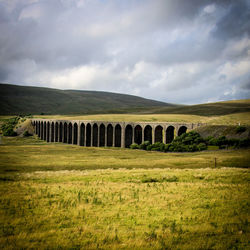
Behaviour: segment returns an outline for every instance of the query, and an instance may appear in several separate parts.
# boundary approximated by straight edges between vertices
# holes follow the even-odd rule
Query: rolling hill
[[[91,91],[69,90],[63,90],[48,88],[34,87],[22,86],[7,84],[0,84],[0,114],[3,115],[32,114],[84,114],[107,113],[117,113],[140,112],[149,112],[154,109],[165,107],[173,107],[177,105],[151,100],[131,95],[119,94],[107,92]]]
[[[185,114],[189,115],[210,116],[218,116],[232,114],[239,113],[243,113],[250,112],[250,99],[243,99],[241,100],[225,101],[212,103],[193,105],[185,105],[187,106],[182,105],[175,107],[167,107],[159,108],[159,109],[155,111],[155,113],[162,114]]]
[[[25,115],[29,114],[36,115],[44,114],[49,115],[74,115],[97,114],[121,114],[125,113],[146,114],[179,114],[205,116],[207,117],[214,116],[219,116],[240,113],[245,113],[249,116],[250,108],[250,99],[244,100],[237,100],[212,103],[193,105],[179,105],[166,103],[147,99],[136,96],[98,91],[64,90],[48,88],[23,86],[8,84],[0,84],[0,115],[16,115],[20,114]]]

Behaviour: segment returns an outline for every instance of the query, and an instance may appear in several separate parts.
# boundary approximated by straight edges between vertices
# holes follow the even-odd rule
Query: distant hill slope
[[[72,114],[117,113],[140,112],[150,112],[153,110],[164,107],[174,107],[175,105],[165,103],[130,95],[93,91],[67,90],[61,90],[48,88],[21,86],[8,84],[0,84],[0,115],[32,114]]]
[[[237,113],[250,112],[250,99],[245,99],[245,100],[223,101],[224,102],[208,103],[206,104],[192,105],[175,107],[159,108],[155,113],[179,114],[188,114],[192,115],[209,116],[215,116],[232,114]]]

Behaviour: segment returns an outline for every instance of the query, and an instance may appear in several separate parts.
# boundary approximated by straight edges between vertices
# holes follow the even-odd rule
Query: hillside
[[[218,116],[232,114],[239,113],[250,112],[250,99],[245,99],[247,100],[241,100],[227,101],[212,103],[193,105],[174,107],[166,107],[158,109],[155,113],[164,114],[162,113],[173,114],[187,114],[191,115],[210,116]]]
[[[0,84],[0,115],[7,115],[28,114],[39,115],[43,114],[48,115],[75,115],[98,114],[121,114],[125,113],[146,114],[154,114],[193,115],[206,117],[232,115],[233,114],[243,114],[249,117],[250,107],[250,99],[244,100],[227,101],[221,102],[193,105],[176,105],[147,99],[131,95],[119,94],[107,92],[93,91],[69,90],[63,90],[48,88],[22,86],[6,84]]]
[[[165,107],[172,107],[174,105],[130,95],[93,91],[67,90],[61,90],[48,88],[34,87],[21,86],[6,84],[0,84],[0,115],[32,114],[86,114],[93,113],[112,113],[143,112],[149,112],[154,109]]]

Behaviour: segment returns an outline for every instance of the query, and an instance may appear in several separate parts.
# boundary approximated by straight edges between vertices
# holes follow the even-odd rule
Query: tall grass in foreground
[[[76,249],[92,249],[96,248],[107,249],[113,248],[122,249],[178,249],[246,249],[249,245],[249,169],[198,169],[194,170],[162,169],[146,170],[142,169],[134,170],[123,170],[59,171],[24,173],[16,175],[1,175],[0,184],[0,244],[3,249],[38,248],[63,249],[67,248]]]

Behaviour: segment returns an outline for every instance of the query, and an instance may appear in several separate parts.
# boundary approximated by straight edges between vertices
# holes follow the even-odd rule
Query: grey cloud
[[[218,22],[215,29],[213,33],[214,36],[222,39],[226,39],[238,37],[244,35],[248,35],[249,37],[250,31],[250,2],[247,0],[238,0],[236,1],[230,2],[226,7],[226,12]]]
[[[249,34],[249,0],[219,0],[209,1],[191,0],[187,1],[153,0],[104,1],[96,0],[89,1],[47,0],[22,0],[10,2],[0,0],[0,81],[42,85],[46,82],[48,87],[59,87],[57,77],[63,75],[64,79],[73,78],[61,83],[64,89],[66,82],[78,81],[75,86],[82,89],[86,87],[98,90],[120,91],[168,101],[184,103],[206,101],[214,94],[212,88],[223,81],[223,85],[218,92],[223,98],[225,89],[230,89],[233,83],[226,75],[220,79],[221,73],[217,71],[220,66],[232,62],[237,63],[243,60],[249,61],[249,46],[248,42]],[[84,77],[83,73],[79,73],[81,68],[86,66],[89,70],[94,69],[97,75],[99,71],[106,76],[103,82],[101,78],[93,75]],[[165,72],[172,68],[176,69],[176,74],[187,74],[177,78],[162,78]],[[147,67],[141,70],[137,77],[130,79],[136,66],[141,63],[146,63]],[[201,66],[192,74],[192,65],[190,71],[181,70],[185,65],[197,64]],[[192,92],[194,87],[200,89],[195,94],[185,95],[189,88]],[[214,5],[214,9],[209,13],[204,13],[204,8]],[[242,49],[238,49],[237,44],[245,37],[245,44],[241,45]],[[237,79],[241,83],[248,75],[244,73]],[[214,83],[210,83],[205,79],[214,74]],[[240,84],[236,84],[236,90],[244,88]],[[239,96],[245,96],[244,92],[238,90]],[[171,92],[177,95],[168,95],[163,92]],[[236,50],[229,49],[235,44]],[[84,79],[77,79],[78,74]],[[66,72],[76,72],[70,74]]]
[[[245,81],[240,84],[240,88],[244,90],[249,90],[250,92],[250,75],[249,78],[245,80]]]

